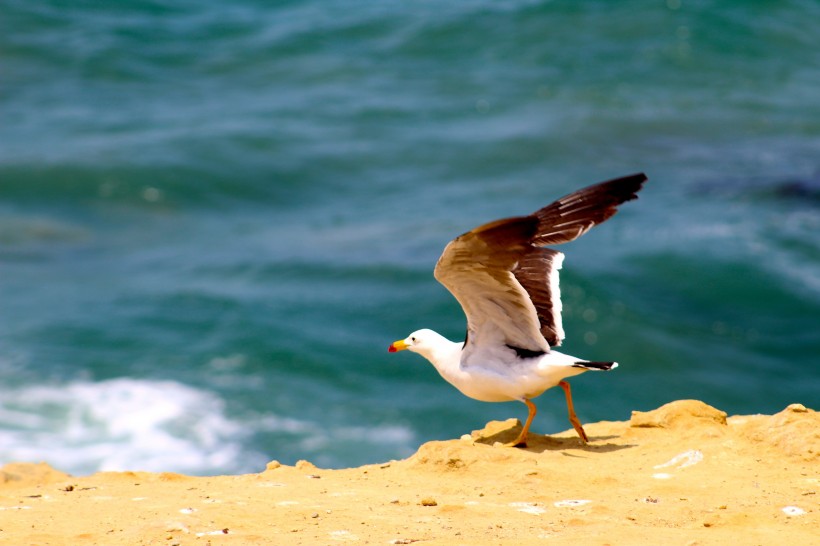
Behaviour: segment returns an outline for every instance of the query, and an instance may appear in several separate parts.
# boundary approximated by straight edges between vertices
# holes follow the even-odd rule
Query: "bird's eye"
[[[411,337],[411,341],[415,343],[416,341],[416,337]]]

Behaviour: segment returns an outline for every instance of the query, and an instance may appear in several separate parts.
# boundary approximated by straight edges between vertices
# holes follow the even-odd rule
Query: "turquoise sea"
[[[576,408],[582,421],[620,420],[676,399],[697,398],[732,414],[773,413],[794,402],[820,407],[820,48],[816,47],[820,3],[807,0],[510,1],[404,2],[153,0],[4,0],[0,5],[0,461],[44,461],[74,474],[121,469],[213,474],[260,471],[269,459],[343,467],[406,457],[425,441],[458,437],[492,420],[526,416],[523,404],[485,404],[461,396],[417,354],[387,354],[388,343],[426,326],[459,340],[466,326],[458,303],[431,277],[435,261],[449,239],[488,220],[527,213],[587,184],[643,170],[650,178],[642,193],[609,222],[563,248],[564,351],[591,360],[618,360],[618,371],[573,379]],[[540,397],[534,433],[568,430],[562,393],[556,389]]]

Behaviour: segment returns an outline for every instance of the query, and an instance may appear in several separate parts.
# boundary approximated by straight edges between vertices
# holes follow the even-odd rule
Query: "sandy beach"
[[[526,450],[493,445],[511,439],[520,425],[516,420],[492,423],[459,439],[425,443],[408,459],[348,469],[326,470],[302,460],[292,467],[272,461],[256,475],[193,477],[170,473],[106,472],[76,478],[42,463],[11,463],[0,469],[0,543],[19,545],[99,545],[376,544],[543,544],[816,545],[820,521],[820,419],[817,412],[795,403],[774,415],[727,416],[724,412],[698,401],[684,400],[671,403],[649,412],[634,412],[629,421],[585,424],[592,443],[584,446],[571,429],[553,436],[533,435]]]

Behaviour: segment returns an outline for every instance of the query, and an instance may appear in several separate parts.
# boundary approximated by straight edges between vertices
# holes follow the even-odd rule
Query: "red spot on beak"
[[[392,344],[391,344],[388,349],[388,352],[391,353],[397,352],[397,351],[396,347]]]

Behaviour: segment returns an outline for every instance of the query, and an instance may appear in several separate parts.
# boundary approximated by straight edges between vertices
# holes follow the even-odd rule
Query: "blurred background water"
[[[83,474],[100,469],[165,470],[201,474],[259,471],[269,459],[341,467],[405,457],[424,441],[459,437],[491,420],[525,416],[523,404],[485,404],[462,397],[416,354],[387,355],[387,344],[422,326],[459,340],[466,324],[458,304],[431,276],[436,259],[449,239],[487,220],[528,213],[581,186],[642,170],[651,178],[642,194],[605,225],[561,249],[567,256],[562,276],[568,354],[622,363],[613,374],[586,374],[572,382],[581,420],[620,420],[678,398],[697,398],[733,414],[777,412],[791,402],[820,406],[820,48],[816,48],[820,4],[810,1],[513,1],[412,2],[124,0],[120,2],[4,0],[0,6],[0,462],[44,460],[63,470]],[[557,389],[542,396],[533,431],[547,433],[568,429],[562,393]]]

